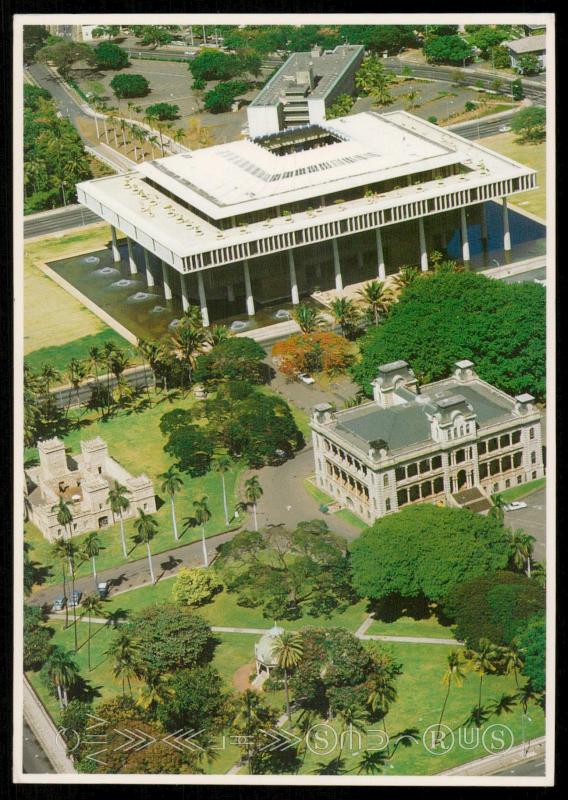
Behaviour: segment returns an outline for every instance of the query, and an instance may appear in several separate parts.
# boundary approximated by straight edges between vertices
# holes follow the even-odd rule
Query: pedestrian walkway
[[[54,769],[59,773],[76,773],[72,760],[67,756],[65,746],[53,721],[45,709],[26,678],[23,677],[23,715],[37,740],[48,757]]]

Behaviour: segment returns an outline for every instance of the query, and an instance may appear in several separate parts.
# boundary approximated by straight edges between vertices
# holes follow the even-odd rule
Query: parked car
[[[68,604],[69,608],[73,608],[80,605],[82,597],[82,592],[79,589],[72,593],[72,594]]]
[[[511,126],[507,125],[503,125],[498,128],[499,133],[500,132],[510,132],[511,130]]]
[[[311,385],[315,383],[315,381],[312,377],[305,373],[298,373],[298,375],[297,376],[299,380],[308,385]]]
[[[521,510],[522,509],[527,508],[527,503],[520,501],[516,501],[503,505],[503,509],[508,512],[511,511]]]
[[[97,582],[97,591],[101,599],[104,599],[109,595],[110,581]]]
[[[54,600],[51,608],[52,612],[57,612],[62,611],[65,607],[67,600],[65,596],[57,596]]]

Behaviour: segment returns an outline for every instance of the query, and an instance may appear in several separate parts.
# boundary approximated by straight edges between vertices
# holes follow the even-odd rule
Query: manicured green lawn
[[[248,608],[237,605],[235,594],[224,590],[215,596],[211,602],[196,609],[211,626],[266,629],[273,626],[275,619],[263,617],[262,608]],[[174,579],[160,580],[155,586],[145,586],[112,596],[104,606],[108,610],[123,609],[133,613],[147,606],[171,601]],[[296,630],[307,625],[327,627],[344,627],[354,632],[366,618],[367,603],[363,600],[349,607],[342,613],[337,612],[328,618],[305,616],[299,619],[279,621],[284,628]]]
[[[321,504],[329,505],[335,502],[333,498],[318,488],[310,480],[304,480],[304,487],[309,494],[318,502]],[[340,517],[348,523],[361,530],[367,529],[368,525],[362,519],[348,509],[341,509],[341,510],[331,515],[331,517],[336,516]]]
[[[398,698],[392,705],[386,720],[387,730],[392,743],[401,732],[411,733],[419,740],[415,744],[410,739],[402,740],[407,743],[398,747],[392,759],[382,769],[382,775],[427,775],[436,773],[488,754],[482,744],[482,734],[492,724],[499,723],[511,729],[516,744],[521,743],[521,707],[515,706],[512,713],[492,717],[482,726],[477,744],[477,729],[461,727],[471,710],[477,703],[479,676],[469,670],[462,687],[451,690],[443,720],[454,732],[455,745],[442,755],[432,755],[423,745],[422,737],[427,728],[438,723],[447,688],[441,684],[451,646],[412,644],[394,644],[389,647],[393,653],[403,664],[403,674],[397,681]],[[356,772],[359,755],[355,755],[355,750],[381,746],[377,733],[368,733],[382,728],[382,722],[366,724],[360,744],[355,733],[353,748],[346,735],[344,747],[345,768]],[[483,681],[482,706],[504,693],[513,695],[516,690],[514,676],[488,676]],[[534,738],[544,733],[544,714],[537,706],[529,706],[525,727],[527,737]],[[328,762],[340,752],[338,747],[325,755],[308,752],[301,773],[310,774],[319,762]],[[339,723],[332,721],[333,729],[340,730]],[[474,745],[468,748],[464,733]],[[487,734],[486,741],[490,741],[491,731]],[[329,741],[333,743],[333,736],[328,733]]]
[[[101,348],[106,342],[111,341],[123,350],[128,352],[132,366],[142,360],[130,343],[112,329],[105,325],[100,332],[75,339],[64,344],[40,348],[26,355],[25,362],[34,372],[38,372],[46,364],[64,373],[68,366],[71,359],[85,360],[89,359],[89,351],[94,347]],[[62,383],[66,383],[65,375],[62,375]]]
[[[546,486],[546,478],[543,478],[525,483],[511,488],[499,493],[502,500],[508,503],[514,501],[531,494]]]
[[[371,635],[412,636],[434,638],[441,638],[450,639],[454,638],[453,630],[451,626],[444,626],[439,623],[435,616],[425,619],[417,619],[407,616],[402,616],[392,622],[387,622],[380,620],[374,620],[365,633]]]
[[[179,543],[174,542],[169,499],[160,490],[158,475],[167,470],[174,460],[162,449],[167,440],[158,428],[162,415],[174,408],[188,408],[197,401],[192,397],[178,397],[174,400],[158,393],[154,405],[140,413],[124,411],[107,421],[96,420],[81,430],[74,430],[65,437],[65,443],[72,453],[80,452],[80,439],[91,439],[99,435],[108,443],[110,455],[135,475],[144,472],[153,480],[160,507],[156,513],[159,530],[152,542],[152,552],[156,554],[199,539],[201,535],[200,529],[193,528],[182,534],[183,519],[193,514],[192,502],[206,495],[212,516],[206,527],[206,535],[210,536],[226,530],[220,477],[213,472],[196,478],[184,476],[184,486],[175,498],[176,510],[180,535]],[[119,567],[124,562],[120,542],[120,529],[118,524],[98,532],[104,548],[97,559],[97,568],[101,570],[115,566]],[[52,564],[51,545],[32,524],[25,524],[26,540],[33,545],[32,560],[47,566]],[[238,477],[244,466],[235,462],[234,468],[224,476],[230,513],[237,502],[236,491]],[[145,546],[133,544],[131,537],[135,534],[133,518],[125,521],[125,533],[129,550],[128,560],[135,560],[146,556]],[[60,583],[60,570],[57,566],[54,574],[47,578],[47,583]],[[88,562],[78,568],[78,575],[88,574],[92,568]],[[26,451],[26,459],[38,455],[34,448]],[[88,534],[73,538],[79,545]],[[156,558],[156,570],[160,562]]]

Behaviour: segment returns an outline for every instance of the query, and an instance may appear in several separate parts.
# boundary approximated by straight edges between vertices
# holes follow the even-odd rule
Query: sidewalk
[[[516,746],[504,753],[494,754],[459,766],[437,774],[440,775],[457,775],[461,776],[490,775],[494,773],[537,758],[544,757],[545,751],[545,737],[543,736],[530,742]]]
[[[23,677],[23,711],[24,717],[57,773],[76,773],[72,760],[66,755],[65,746],[62,739],[58,734],[58,730],[25,677]]]

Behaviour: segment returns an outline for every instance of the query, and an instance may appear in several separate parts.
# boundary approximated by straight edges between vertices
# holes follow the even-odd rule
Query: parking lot
[[[517,511],[505,512],[505,524],[514,529],[521,528],[527,533],[535,537],[534,554],[535,560],[543,562],[546,560],[546,489],[540,489],[532,494],[520,499],[527,504],[527,508],[522,509]]]

